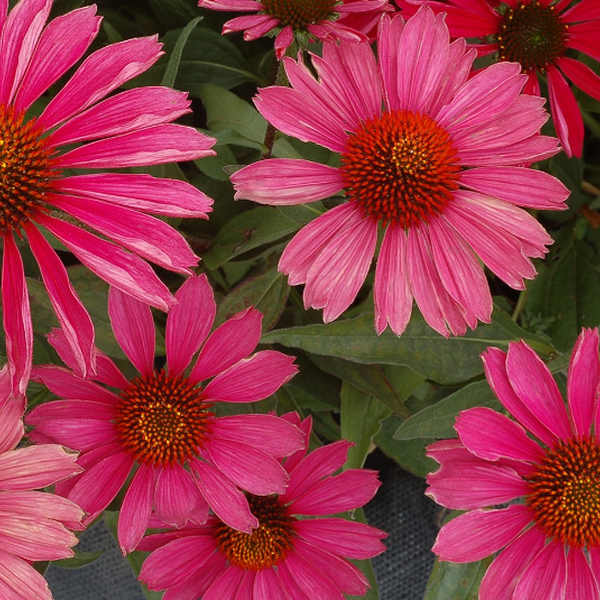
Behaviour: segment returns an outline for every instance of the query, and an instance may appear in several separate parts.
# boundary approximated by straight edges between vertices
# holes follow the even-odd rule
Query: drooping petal
[[[600,77],[590,67],[579,61],[565,56],[557,59],[557,64],[567,77],[578,87],[588,94],[595,98],[600,98]]]
[[[0,550],[0,595],[7,600],[52,600],[52,595],[46,581],[42,575],[35,570],[31,564],[13,555]]]
[[[592,571],[587,558],[582,549],[578,548],[570,548],[567,557],[567,570],[565,594],[565,599],[574,598],[585,598],[591,600],[598,600],[600,597],[600,593],[597,581]]]
[[[550,598],[558,600],[565,600],[565,594],[567,579],[567,564],[564,545],[557,543],[551,542],[542,549],[533,559],[521,577],[515,589],[513,596],[514,600],[546,600]]]
[[[119,543],[124,555],[133,551],[145,533],[153,506],[155,480],[154,469],[145,465],[140,465],[132,480],[126,493],[120,510],[117,529]]]

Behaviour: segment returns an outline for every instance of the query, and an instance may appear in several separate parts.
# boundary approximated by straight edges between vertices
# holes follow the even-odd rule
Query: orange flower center
[[[394,222],[406,229],[427,221],[434,214],[441,213],[458,187],[459,172],[458,155],[447,132],[427,115],[403,110],[397,110],[384,113],[363,123],[357,131],[348,137],[345,150],[341,157],[346,196],[360,205],[366,215],[384,223]]]
[[[230,564],[242,569],[258,572],[273,567],[286,557],[293,548],[293,532],[292,523],[297,519],[287,513],[287,509],[279,503],[277,495],[262,497],[247,494],[250,509],[259,522],[259,527],[249,534],[238,531],[222,523],[217,526],[218,547],[225,556]]]
[[[560,442],[557,447],[547,452],[538,469],[528,480],[531,491],[526,497],[526,501],[533,513],[535,522],[539,525],[548,537],[573,547],[594,546],[600,544],[600,447],[593,438],[587,437],[571,439],[566,443]]]
[[[508,9],[505,13],[497,39],[499,46],[499,59],[506,61],[514,61],[520,63],[524,71],[538,70],[543,72],[547,66],[554,63],[556,59],[564,55],[566,48],[566,34],[568,27],[555,13],[555,6],[541,6],[538,0],[533,0],[526,3],[521,1],[516,9]]]
[[[265,12],[279,20],[282,26],[291,25],[293,29],[298,30],[306,28],[307,25],[317,23],[326,19],[331,15],[338,0],[262,0]]]
[[[0,231],[3,235],[11,230],[19,231],[32,217],[39,210],[45,210],[45,198],[53,180],[59,175],[59,171],[52,166],[52,149],[48,147],[46,139],[42,137],[42,130],[36,127],[34,118],[24,123],[24,113],[16,113],[13,107],[0,104]]]
[[[125,449],[134,455],[136,462],[162,467],[177,463],[183,464],[202,448],[206,438],[210,433],[214,414],[208,410],[213,406],[203,402],[200,397],[202,393],[183,376],[172,376],[162,370],[146,377],[139,377],[131,381],[129,388],[122,393],[120,402],[117,408],[116,426]]]

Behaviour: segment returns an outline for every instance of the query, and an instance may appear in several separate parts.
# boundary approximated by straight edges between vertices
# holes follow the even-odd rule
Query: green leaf
[[[180,63],[182,56],[183,50],[190,35],[193,30],[203,17],[196,17],[184,28],[178,38],[174,48],[170,55],[166,68],[161,81],[161,85],[169,87],[173,87],[174,86]]]
[[[75,556],[71,558],[52,561],[52,565],[63,568],[69,569],[73,569],[82,567],[92,563],[99,559],[104,553],[102,550],[98,551],[86,552],[78,551],[75,547],[74,550]]]
[[[239,133],[242,137],[258,143],[263,144],[267,125],[267,121],[261,116],[255,108],[232,93],[220,87],[212,85],[203,85],[199,90],[199,94],[204,104],[207,114],[207,122],[209,130],[217,132],[225,130],[232,130]]]
[[[285,305],[289,292],[289,288],[283,275],[278,272],[276,267],[272,267],[265,272],[257,276],[249,278],[231,291],[220,303],[214,324],[219,325],[227,319],[248,307],[253,306],[263,314],[263,320],[262,324],[263,330],[268,330],[274,326],[278,320]]]
[[[492,559],[491,557],[480,562],[464,563],[436,562],[425,592],[424,600],[478,600],[478,594],[481,581]]]
[[[213,270],[245,252],[280,239],[296,231],[301,227],[299,223],[290,220],[283,216],[277,209],[270,207],[258,207],[238,215],[232,219],[219,231],[207,253],[203,254],[203,261],[207,268]]]
[[[346,382],[342,385],[341,399],[341,437],[356,444],[348,450],[348,458],[343,469],[361,469],[371,448],[373,437],[380,431],[382,421],[390,415],[391,410],[377,400]]]
[[[149,4],[153,13],[155,14],[161,26],[167,29],[175,29],[183,26],[198,15],[199,10],[197,0],[149,0]],[[164,84],[168,86],[173,84]]]
[[[373,314],[367,313],[354,318],[321,325],[313,325],[275,330],[263,336],[263,343],[278,343],[288,347],[300,348],[310,353],[336,357],[363,364],[388,364],[406,366],[423,376],[443,384],[454,384],[466,381],[482,373],[482,364],[478,357],[489,346],[507,347],[508,343],[523,338],[535,349],[548,355],[555,350],[543,337],[530,334],[517,326],[507,314],[496,308],[494,312],[492,323],[488,325],[479,325],[476,330],[460,337],[446,339],[430,328],[419,314],[415,313],[407,329],[400,337],[387,330],[380,336],[376,335],[373,323]]]

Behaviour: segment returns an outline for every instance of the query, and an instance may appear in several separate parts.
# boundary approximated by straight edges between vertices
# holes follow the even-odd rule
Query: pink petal
[[[231,567],[228,569],[224,570],[218,578],[214,582],[202,597],[202,600],[238,600],[249,600],[239,593],[244,581],[247,571],[240,569]]]
[[[376,265],[374,289],[373,287],[375,311],[375,327],[378,334],[382,333],[389,324],[393,332],[397,335],[401,335],[407,327],[411,315],[413,299],[408,276],[408,270],[406,262],[407,244],[407,239],[403,228],[390,224],[385,232]]]
[[[11,232],[3,236],[4,246],[1,282],[3,313],[3,326],[5,335],[8,366],[14,394],[17,398],[25,395],[30,375],[33,355],[33,335],[28,291],[26,286],[22,260]]]
[[[237,171],[230,178],[236,190],[235,199],[248,199],[261,204],[277,205],[289,205],[307,203],[327,198],[342,190],[345,185],[339,169],[307,160],[299,159],[280,159],[274,158],[256,162]]]
[[[355,559],[367,559],[382,553],[386,549],[380,539],[386,537],[385,533],[362,523],[340,518],[325,518],[319,519],[298,520],[294,524],[294,530],[304,539],[316,546],[337,555]]]
[[[559,438],[566,441],[571,435],[571,429],[564,402],[555,381],[546,366],[532,349],[523,342],[510,344],[506,360],[506,370],[508,378],[515,392],[535,417]]]
[[[293,377],[299,369],[293,362],[294,358],[275,351],[266,350],[257,353],[247,359],[243,359],[226,371],[219,374],[207,385],[202,394],[203,398],[210,400],[228,402],[253,402],[267,398]]]
[[[532,527],[513,541],[497,556],[488,569],[481,583],[480,590],[480,598],[487,600],[513,600],[513,592],[522,574],[532,561],[545,545],[546,538],[536,527]]]
[[[52,600],[52,595],[43,576],[35,570],[31,564],[11,554],[0,550],[0,595],[5,600]]]
[[[164,268],[185,274],[190,274],[189,267],[197,265],[198,260],[185,240],[174,228],[160,220],[131,209],[113,205],[93,199],[60,195],[53,195],[49,202],[105,236],[138,255]]]
[[[118,135],[173,121],[190,110],[186,94],[166,87],[149,86],[141,88],[135,88],[112,96],[70,119],[51,134],[51,144],[56,146]]]
[[[468,169],[461,172],[461,185],[474,190],[485,195],[489,195],[512,203],[519,206],[544,210],[562,210],[566,208],[565,201],[568,197],[570,192],[558,179],[542,171],[529,168],[503,166],[505,167],[495,167],[491,166]],[[527,194],[523,194],[523,189],[527,189]]]
[[[5,365],[0,371],[0,455],[15,448],[22,439],[24,434],[24,427],[22,419],[24,408],[24,403],[15,399],[12,389],[12,384],[9,373],[8,365]]]
[[[34,102],[38,98],[70,68],[79,60],[96,36],[102,19],[95,15],[97,6],[86,6],[57,17],[50,22],[41,35],[26,73],[16,93],[13,104],[17,110],[27,110]]]
[[[210,507],[220,520],[234,529],[248,533],[258,526],[258,521],[251,513],[245,495],[220,471],[208,463],[198,460],[193,460],[190,465],[197,474],[197,484],[205,499]]]
[[[526,506],[519,504],[514,504],[505,509],[493,510],[472,510],[453,519],[442,527],[432,550],[439,556],[440,560],[456,562],[468,562],[480,560],[496,552],[512,541],[531,521],[531,514]]]
[[[485,407],[478,407],[461,412],[456,421],[455,428],[462,443],[479,458],[494,461],[504,458],[535,463],[540,461],[544,453],[540,446],[528,436],[523,428],[517,423],[509,419],[504,415]]]
[[[282,578],[286,576],[285,573],[288,572],[290,576],[306,595],[309,599],[330,600],[344,600],[344,595],[334,583],[329,576],[318,569],[313,565],[294,553],[290,553],[286,558],[284,562],[278,565],[278,572]]]
[[[158,215],[207,219],[206,213],[211,211],[212,200],[195,187],[186,182],[172,179],[156,178],[146,174],[127,174],[99,173],[88,175],[81,175],[62,178],[58,189],[65,194],[95,198],[108,203]]]
[[[39,266],[43,281],[64,334],[71,348],[80,372],[84,377],[95,372],[96,362],[94,339],[94,327],[90,316],[78,297],[69,280],[66,268],[45,239],[34,226],[28,225],[25,229],[33,253]]]
[[[196,159],[216,154],[211,149],[216,140],[199,132],[191,127],[174,124],[162,124],[96,141],[80,146],[56,158],[56,165],[61,168],[110,168],[144,166]]]
[[[581,156],[583,144],[584,132],[583,122],[579,106],[570,87],[558,69],[553,65],[549,65],[547,69],[548,89],[551,111],[558,136],[567,156]]]
[[[201,7],[213,10],[226,11],[251,11],[256,12],[261,9],[261,3],[254,0],[201,0]]]
[[[287,25],[277,34],[274,44],[275,55],[278,60],[281,60],[285,53],[292,43],[294,39],[294,34],[293,30],[291,26]]]
[[[176,302],[164,284],[160,281],[151,268],[146,262],[111,243],[96,237],[85,231],[68,223],[41,214],[36,217],[38,222],[46,227],[86,266],[111,285],[141,301],[165,311]]]
[[[101,402],[96,402],[89,400],[56,400],[51,402],[47,402],[39,405],[27,415],[27,425],[40,425],[44,428],[47,424],[46,421],[67,419],[70,420],[81,419],[85,421],[87,426],[90,426],[89,421],[92,420],[108,421],[115,418],[115,407]]]
[[[365,504],[372,499],[381,484],[377,477],[377,472],[364,469],[351,469],[318,482],[305,493],[291,503],[290,511],[295,514],[314,515],[328,515],[355,509]]]
[[[154,36],[127,40],[101,48],[87,58],[56,96],[50,102],[38,120],[38,124],[47,131],[61,122],[89,107],[132,78],[148,69],[161,56],[160,46]]]
[[[570,48],[580,51],[584,53],[598,61],[600,60],[600,53],[597,42],[598,28],[597,20],[575,24],[569,26],[569,39],[568,44]]]
[[[211,426],[211,437],[216,439],[237,441],[260,449],[270,455],[279,458],[288,456],[306,445],[304,433],[298,428],[281,418],[271,414],[245,414],[241,415],[219,417],[214,420]]]
[[[213,324],[216,312],[216,306],[212,289],[205,275],[189,277],[174,296],[178,302],[171,310],[167,319],[166,332],[166,341],[167,363],[170,374],[179,374],[183,372],[206,338]],[[194,381],[194,377],[190,376],[190,380]]]
[[[576,342],[570,360],[567,384],[567,393],[569,410],[574,431],[579,436],[584,436],[590,433],[591,427],[595,420],[597,412],[596,404],[598,395],[600,378],[599,349],[599,337],[597,329],[583,329]]]
[[[255,600],[270,600],[273,598],[278,598],[284,600],[288,600],[287,592],[282,582],[277,573],[274,569],[265,569],[256,573],[254,583],[254,596]]]
[[[147,377],[153,374],[155,349],[155,332],[154,323],[150,307],[115,288],[110,287],[108,309],[114,334],[119,344],[131,362],[143,376]]]
[[[206,458],[228,478],[242,489],[256,495],[263,496],[273,494],[283,494],[288,480],[287,473],[276,459],[262,451],[247,444],[231,440],[222,440],[211,438],[202,451],[202,456]]]
[[[600,98],[600,77],[589,67],[580,61],[564,56],[557,59],[557,64],[567,77],[578,87],[588,94],[597,99]]]
[[[289,596],[290,600],[311,600],[311,598],[305,594],[292,574],[287,567],[286,561],[285,561],[278,564],[277,574],[280,579],[282,584]]]
[[[514,600],[547,600],[551,598],[557,600],[566,600],[565,594],[567,579],[567,564],[564,547],[560,544],[550,542],[540,551],[531,562],[523,574],[517,585],[513,596]]]
[[[32,0],[17,3],[9,13],[4,24],[0,41],[0,72],[2,76],[0,80],[0,103],[6,105],[10,104],[16,90],[20,84],[31,58],[50,11],[52,3],[50,0]]]
[[[227,369],[249,355],[256,347],[260,339],[261,333],[262,314],[253,308],[249,308],[233,316],[215,330],[207,340],[190,375],[190,381],[197,382],[205,380]]]
[[[560,20],[566,23],[573,23],[578,21],[582,21],[594,19],[600,19],[600,7],[595,0],[583,0],[580,2],[576,3],[568,10],[561,15]]]
[[[124,555],[133,551],[140,541],[145,533],[153,506],[155,479],[153,468],[140,464],[134,476],[124,497],[119,516],[117,529],[119,544]]]
[[[598,600],[600,597],[600,592],[598,587],[598,583],[591,569],[587,558],[582,549],[578,548],[570,548],[567,557],[567,570],[565,594],[565,599],[576,598],[583,598],[591,600]]]

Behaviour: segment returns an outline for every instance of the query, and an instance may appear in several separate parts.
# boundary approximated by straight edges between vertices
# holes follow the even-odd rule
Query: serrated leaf
[[[238,215],[232,219],[219,231],[207,253],[203,254],[203,261],[208,269],[214,270],[237,256],[262,245],[276,241],[300,229],[301,225],[283,216],[277,209],[270,207],[258,207]]]
[[[342,387],[341,398],[341,416],[340,421],[342,438],[354,443],[348,452],[348,458],[343,469],[361,469],[370,450],[373,437],[380,431],[382,421],[390,415],[391,410],[376,399],[351,385],[345,382]]]
[[[173,87],[175,83],[184,48],[189,37],[193,30],[203,17],[196,17],[182,30],[170,55],[161,81],[161,85],[169,87]]]
[[[424,600],[478,600],[478,594],[481,581],[492,559],[491,557],[480,562],[464,563],[455,563],[436,561],[425,592]]]
[[[275,330],[263,335],[263,343],[278,343],[288,347],[300,348],[310,353],[336,357],[363,364],[388,364],[406,366],[425,377],[443,384],[455,384],[466,381],[482,373],[482,364],[478,357],[489,346],[507,347],[508,343],[523,338],[535,349],[547,355],[555,350],[543,337],[531,334],[521,329],[503,312],[496,307],[491,324],[478,326],[476,330],[460,337],[445,339],[429,327],[418,313],[414,314],[406,331],[399,338],[388,330],[378,337],[374,331],[373,314],[367,313],[354,318],[321,325],[313,325]]]

